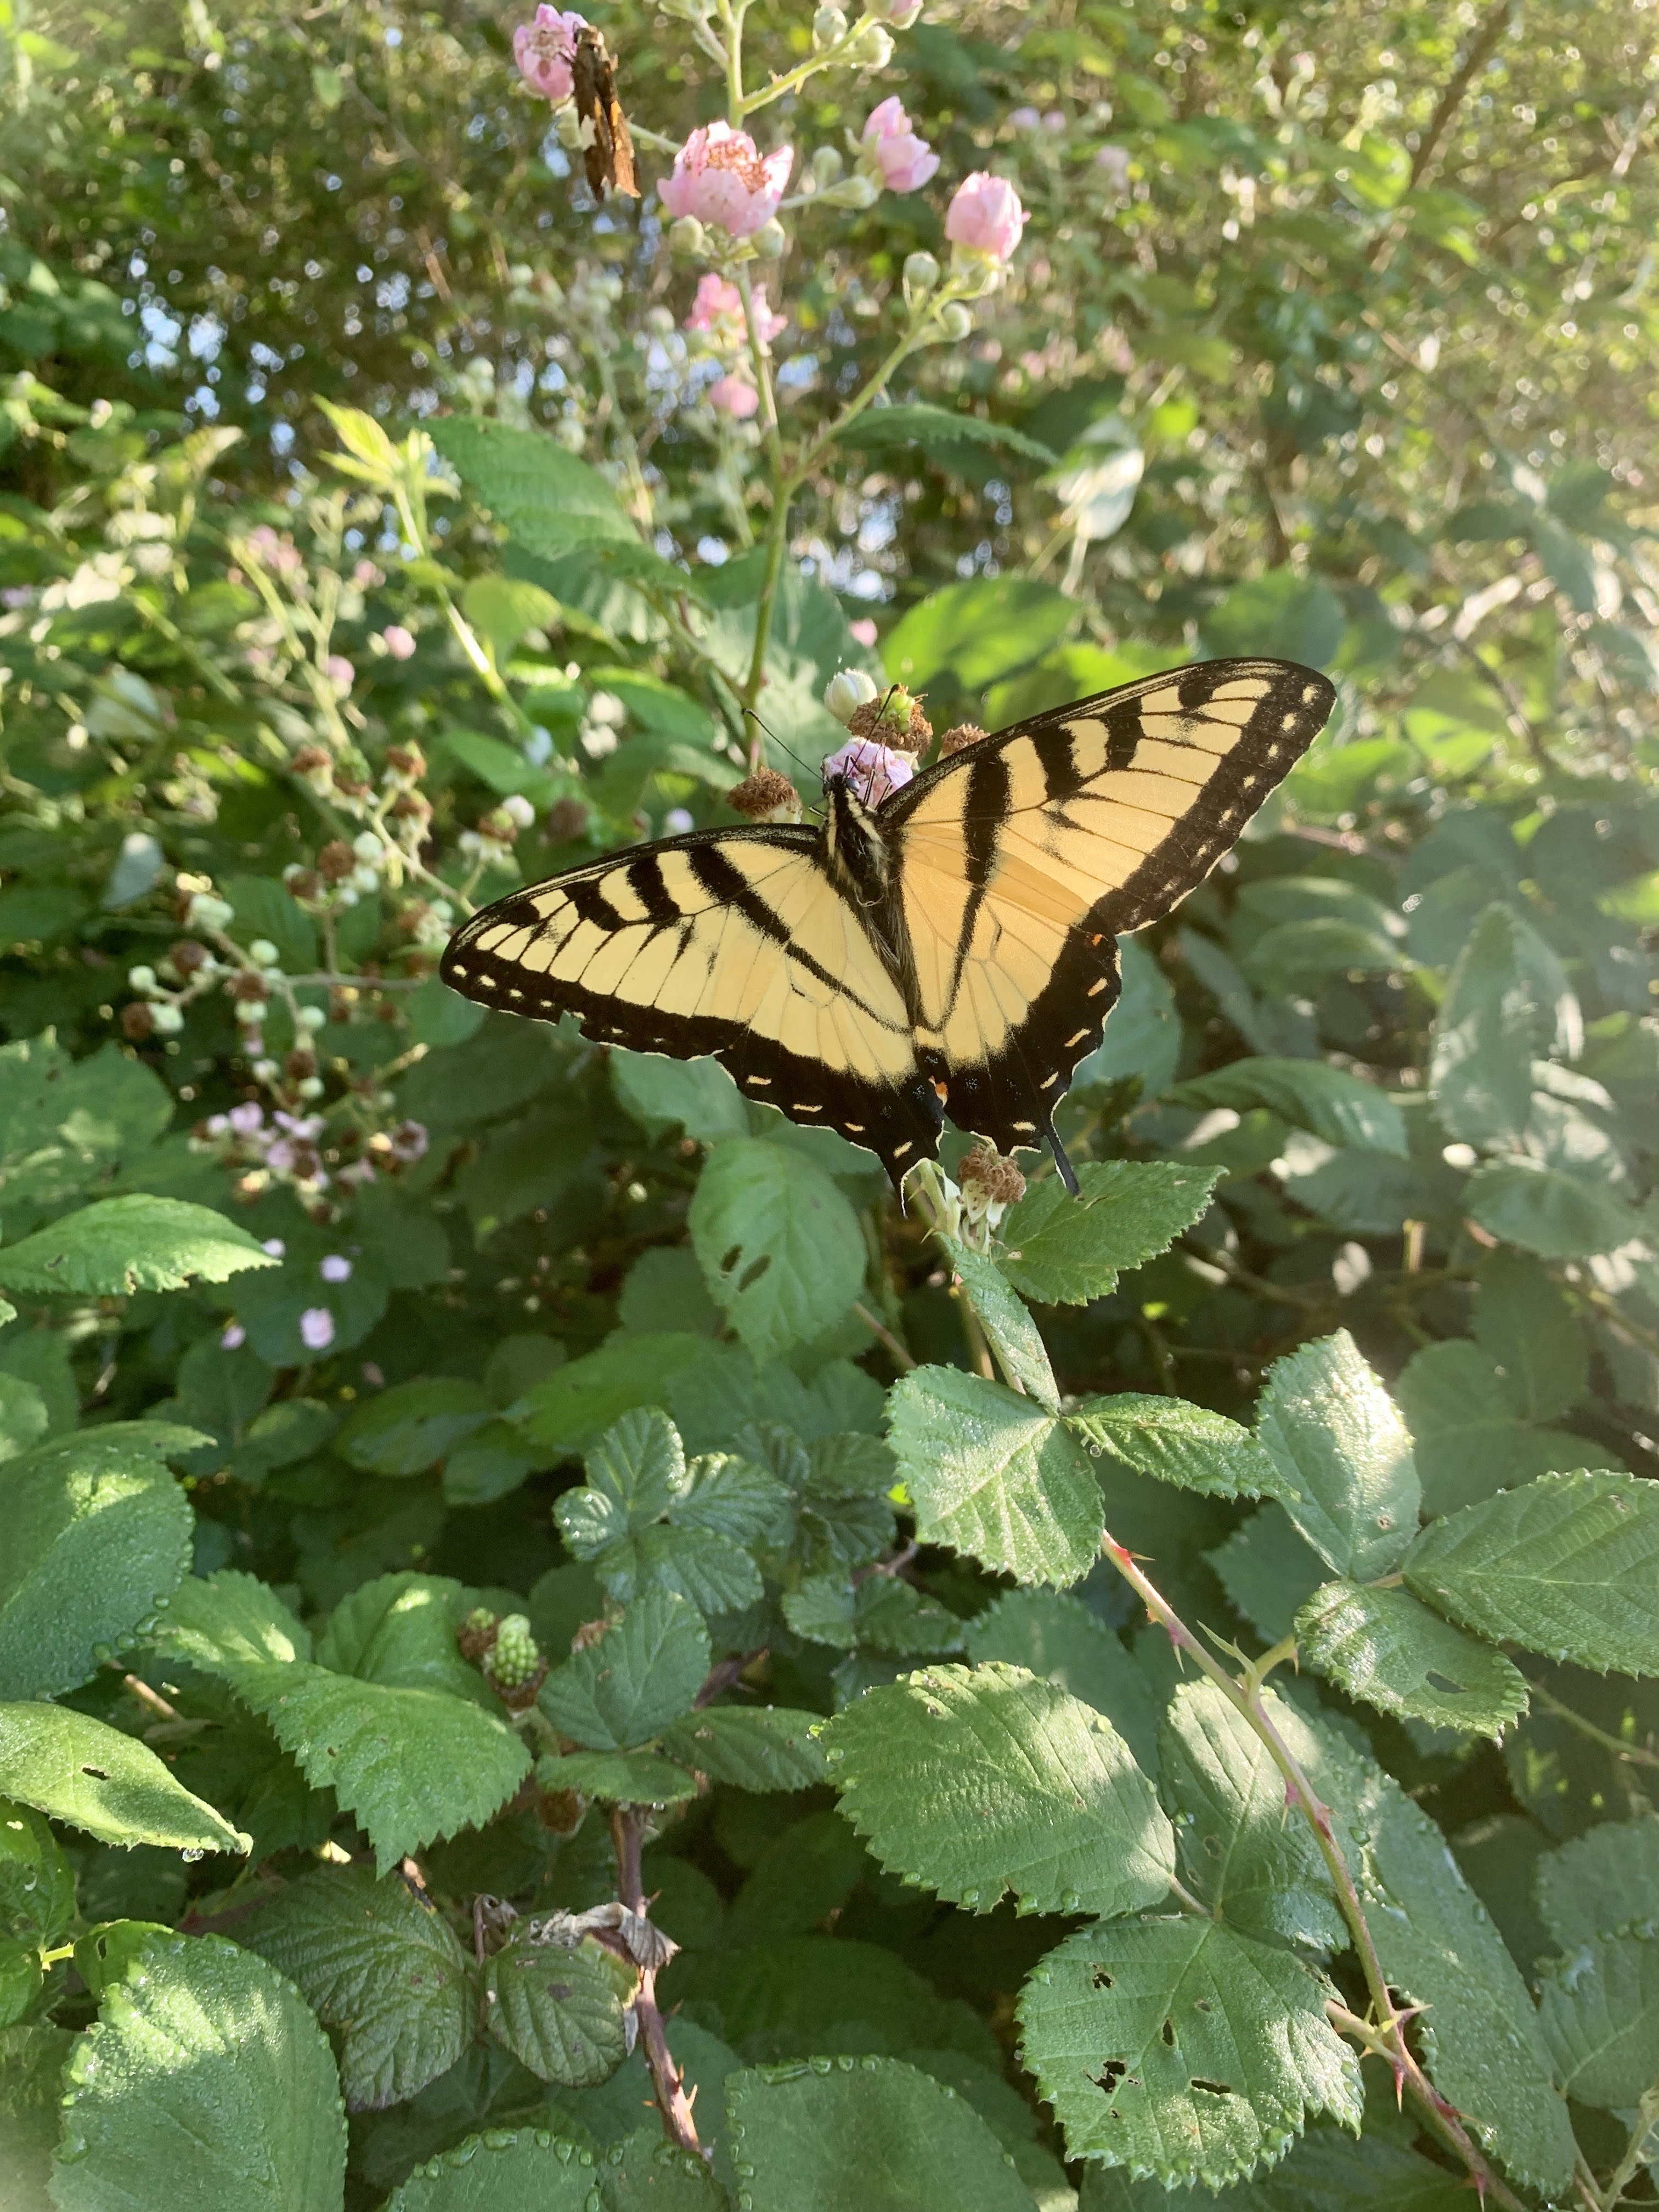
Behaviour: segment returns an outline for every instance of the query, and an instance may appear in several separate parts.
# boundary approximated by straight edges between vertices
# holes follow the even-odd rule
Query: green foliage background
[[[6,6],[0,187],[0,2205],[547,2206],[901,2204],[1143,2212],[1199,2179],[1245,2212],[1452,2203],[1471,2161],[1418,2105],[1396,2116],[1349,1902],[1498,2202],[1650,2202],[1659,2072],[1659,1614],[1652,1431],[1659,1407],[1659,798],[1656,798],[1654,7],[1085,4],[927,10],[879,74],[830,72],[760,118],[806,161],[896,91],[943,159],[939,191],[801,210],[772,288],[783,434],[814,459],[790,513],[759,697],[782,768],[835,742],[825,681],[864,666],[988,726],[1206,653],[1283,653],[1332,672],[1339,714],[1220,873],[1125,955],[1126,996],[1060,1115],[1085,1200],[1041,1176],[993,1232],[942,1190],[902,1213],[870,1156],[744,1103],[720,1069],[629,1056],[461,1005],[431,975],[464,906],[670,824],[726,821],[775,507],[762,432],[715,413],[655,209],[596,208],[510,62],[511,19],[463,9]],[[904,256],[943,248],[943,187],[983,167],[1015,179],[1032,217],[1007,283],[842,432],[839,411],[893,343]],[[659,1990],[713,2171],[664,2146],[631,2026],[639,1960],[601,1919],[640,1851],[656,1924],[680,1946]],[[720,105],[684,21],[626,5],[602,15],[635,120],[673,142]],[[1326,1806],[1353,1899],[1286,1797],[1264,1729]],[[811,50],[805,11],[757,8],[753,66],[793,69]],[[525,1620],[488,1656],[471,1616]]]

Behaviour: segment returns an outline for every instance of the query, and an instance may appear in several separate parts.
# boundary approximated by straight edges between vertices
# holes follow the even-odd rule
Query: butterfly
[[[632,141],[616,87],[615,64],[599,30],[586,24],[577,35],[573,65],[573,94],[582,128],[584,166],[590,188],[603,201],[609,189],[635,198],[639,197]]]
[[[1326,722],[1336,695],[1322,674],[1283,660],[1231,658],[1149,678],[1024,720],[951,755],[872,806],[841,773],[827,777],[823,822],[702,830],[634,848],[508,895],[471,918],[449,942],[440,972],[451,988],[487,1006],[550,1021],[572,1013],[591,1039],[677,1058],[714,1055],[750,1098],[772,1103],[800,1126],[830,1127],[880,1157],[894,1183],[938,1151],[945,1115],[1006,1152],[1048,1145],[1069,1190],[1078,1187],[1051,1118],[1077,1065],[1097,1047],[1121,986],[1115,939],[1164,917],[1210,872]]]

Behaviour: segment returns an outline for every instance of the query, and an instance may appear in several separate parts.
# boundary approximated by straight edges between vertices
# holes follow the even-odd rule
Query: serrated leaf
[[[1469,1179],[1463,1200],[1469,1217],[1492,1237],[1546,1260],[1580,1259],[1614,1251],[1643,1234],[1643,1218],[1607,1185],[1519,1158],[1485,1162]]]
[[[856,1212],[834,1182],[797,1150],[759,1139],[736,1139],[714,1149],[699,1179],[688,1218],[692,1240],[710,1294],[755,1361],[763,1363],[822,1333],[846,1313],[862,1286],[867,1259]]]
[[[1119,1274],[1139,1267],[1164,1251],[1206,1211],[1219,1171],[1176,1164],[1110,1161],[1084,1164],[1078,1171],[1081,1195],[1073,1200],[1055,1177],[1036,1183],[1004,1218],[996,1258],[1002,1272],[1018,1291],[1037,1303],[1084,1304],[1112,1291]]]
[[[1196,1109],[1229,1108],[1241,1112],[1263,1108],[1337,1147],[1356,1146],[1404,1159],[1409,1152],[1403,1114],[1394,1100],[1375,1085],[1323,1061],[1263,1056],[1244,1058],[1206,1075],[1177,1085],[1165,1093],[1166,1103]]]
[[[68,2030],[39,2022],[0,2029],[0,2202],[33,2212],[48,2205],[47,2189],[51,2160],[60,2128],[61,2072],[76,2039]]]
[[[838,441],[858,450],[878,450],[909,443],[946,453],[951,447],[966,444],[1002,447],[1051,468],[1060,458],[1046,446],[1018,428],[966,412],[921,402],[882,405],[866,410],[836,434]]]
[[[785,1619],[798,1636],[846,1650],[859,1649],[898,1656],[947,1652],[961,1649],[963,1632],[959,1620],[946,1608],[899,1577],[876,1573],[855,1583],[846,1571],[834,1571],[809,1578],[781,1601]]]
[[[1528,1421],[1549,1422],[1571,1411],[1583,1397],[1589,1381],[1588,1346],[1568,1298],[1541,1267],[1518,1254],[1501,1250],[1489,1255],[1481,1266],[1473,1330],[1478,1342],[1498,1364],[1502,1382],[1517,1414]]]
[[[1583,1043],[1578,1006],[1558,957],[1531,925],[1505,902],[1490,904],[1476,921],[1455,963],[1434,1024],[1428,1067],[1429,1086],[1437,1118],[1450,1137],[1475,1144],[1521,1145],[1531,1115],[1533,1060],[1556,1052],[1572,1059]]]
[[[1357,2131],[1364,2104],[1357,2059],[1325,2019],[1329,1985],[1304,1962],[1202,1916],[1102,1923],[1073,1936],[1033,1970],[1019,2001],[1022,2059],[1062,2127],[1069,2154],[1150,2173],[1170,2188],[1198,2181],[1218,2189],[1281,2155],[1312,2112],[1324,2111]]]
[[[896,1469],[891,1449],[874,1436],[854,1433],[831,1433],[813,1437],[806,1446],[809,1469],[804,1486],[808,1496],[815,1499],[836,1501],[886,1497],[897,1480]]]
[[[209,1207],[145,1193],[98,1200],[0,1251],[0,1285],[32,1294],[112,1295],[180,1288],[193,1279],[220,1284],[240,1272],[276,1264],[252,1236]]]
[[[311,1634],[266,1584],[239,1571],[222,1571],[209,1577],[187,1577],[174,1595],[151,1642],[160,1650],[206,1673],[225,1675],[240,1663],[307,1660],[313,1656]]]
[[[1161,1763],[1164,1797],[1180,1811],[1176,1833],[1184,1881],[1234,1929],[1269,1942],[1332,1950],[1346,1948],[1347,1933],[1316,1840],[1299,1814],[1287,1808],[1284,1779],[1265,1742],[1213,1685],[1200,1681],[1178,1686],[1164,1720]],[[1279,1701],[1267,1693],[1267,1710],[1276,1717]]]
[[[1138,1474],[1206,1494],[1226,1497],[1283,1496],[1287,1485],[1280,1468],[1247,1429],[1220,1414],[1178,1398],[1134,1393],[1083,1401],[1067,1416],[1068,1425],[1091,1447],[1109,1453]]]
[[[1338,1580],[1323,1585],[1297,1615],[1296,1632],[1304,1659],[1351,1694],[1395,1716],[1497,1740],[1528,1705],[1528,1689],[1522,1674],[1501,1653],[1462,1634],[1404,1589],[1367,1587]]]
[[[131,1645],[180,1583],[189,1566],[193,1520],[188,1500],[164,1463],[188,1431],[137,1421],[40,1446],[7,1462],[0,1480],[7,1533],[0,1552],[0,1699],[23,1699],[67,1692],[89,1680],[100,1665]]]
[[[1232,2212],[1467,2212],[1468,2180],[1395,2142],[1369,2133],[1356,2141],[1330,2125],[1314,2127],[1294,2145],[1280,2165],[1231,2192]],[[1077,2212],[1170,2212],[1170,2194],[1154,2179],[1131,2181],[1121,2169],[1091,2166],[1085,2171]]]
[[[1098,1550],[1103,1516],[1099,1492],[1084,1449],[1058,1419],[1001,1386],[948,1367],[924,1367],[905,1376],[889,1395],[890,1439],[915,1509],[919,1540],[945,1544],[1021,1581],[1068,1584],[1086,1573]]]
[[[368,1399],[343,1423],[335,1447],[350,1465],[386,1476],[404,1478],[436,1466],[468,1437],[495,1418],[495,1405],[480,1384],[456,1379],[438,1378],[398,1384]]]
[[[699,1144],[711,1144],[749,1134],[748,1107],[729,1072],[718,1061],[706,1057],[681,1060],[612,1047],[609,1058],[611,1088],[622,1109],[653,1138],[678,1127]]]
[[[1429,1525],[1407,1555],[1403,1568],[1408,1585],[1464,1626],[1495,1642],[1506,1640],[1601,1673],[1659,1674],[1659,1486],[1628,1474],[1595,1471],[1545,1477]]]
[[[443,1690],[386,1686],[334,1673],[317,1664],[242,1665],[231,1679],[239,1697],[264,1717],[314,1788],[330,1788],[369,1836],[381,1874],[437,1837],[482,1824],[500,1808],[530,1771],[530,1756],[510,1726],[478,1705]]]
[[[526,2128],[515,2132],[493,2128],[485,2134],[471,2136],[419,2166],[388,2199],[384,2212],[590,2212],[599,2175],[594,2154],[542,2128]]]
[[[76,1917],[76,1875],[45,1818],[31,1808],[0,1797],[0,1938],[25,1942],[38,1950],[50,1948]]]
[[[686,1600],[666,1591],[647,1591],[629,1604],[621,1621],[549,1674],[538,1694],[539,1709],[556,1729],[583,1747],[600,1750],[626,1750],[647,1743],[690,1711],[708,1671],[711,1654],[708,1631],[697,1609]]]
[[[595,1351],[567,1363],[532,1389],[508,1410],[508,1417],[531,1443],[544,1449],[551,1461],[586,1451],[625,1413],[634,1407],[661,1404],[672,1395],[675,1382],[686,1370],[708,1363],[711,1349],[708,1337],[687,1332],[616,1336]]]
[[[739,1546],[752,1543],[775,1528],[790,1504],[790,1492],[764,1469],[740,1457],[714,1454],[693,1462],[687,1487],[670,1502],[667,1516],[675,1528],[708,1529]],[[847,1443],[879,1455],[890,1469],[890,1458],[873,1438],[826,1438],[812,1448],[816,1467],[816,1453],[831,1444]]]
[[[1420,1492],[1408,1435],[1398,1413],[1346,1330],[1302,1347],[1270,1367],[1259,1405],[1256,1436],[1279,1468],[1285,1486],[1279,1499],[1299,1530],[1336,1573],[1369,1581],[1391,1570],[1400,1560],[1417,1528]]]
[[[615,1803],[664,1806],[684,1802],[697,1795],[695,1778],[668,1759],[647,1752],[629,1753],[582,1752],[543,1758],[536,1766],[538,1785],[550,1791],[572,1790],[587,1797]]]
[[[1649,1815],[1627,1820],[1604,1822],[1540,1858],[1533,1881],[1538,1910],[1547,1929],[1564,1951],[1572,1952],[1597,1936],[1626,1933],[1659,1935],[1659,1818]]]
[[[945,2000],[891,1949],[844,1936],[771,1936],[766,1942],[726,1948],[689,1950],[675,1959],[658,1983],[660,2003],[680,2006],[753,2063],[792,2058],[801,2053],[866,2051],[872,2039],[892,2049],[921,2048],[959,2050],[994,2068],[1000,2063],[998,2045],[981,2019],[961,2000]]]
[[[348,2106],[355,2110],[379,2107],[413,2097],[455,2063],[472,2031],[474,2008],[465,1954],[447,1922],[398,1877],[377,1881],[366,1868],[353,1866],[304,1875],[240,1925],[235,1939],[294,1981],[323,2022],[339,2035],[341,2079]]]
[[[568,1547],[578,1559],[591,1559],[606,1546],[659,1520],[687,1485],[685,1454],[676,1428],[659,1407],[640,1407],[627,1412],[608,1431],[586,1457],[586,1485],[565,1493],[555,1503],[555,1516]]]
[[[732,1706],[710,1707],[672,1724],[662,1736],[663,1749],[671,1758],[708,1774],[711,1780],[752,1792],[791,1791],[805,1789],[828,1779],[823,1747],[815,1732],[823,1725],[821,1714],[783,1707]]]
[[[976,1664],[1002,1661],[1054,1683],[1114,1723],[1143,1771],[1155,1776],[1158,1765],[1158,1718],[1147,1679],[1120,1639],[1078,1597],[1055,1591],[1018,1589],[1005,1592],[966,1626],[967,1656]]]
[[[124,1919],[96,1924],[76,1940],[74,1951],[75,1966],[94,1998],[100,2001],[106,1990],[124,1979],[137,1955],[154,1936],[168,1936],[173,1932],[167,1924],[146,1920]]]
[[[53,2169],[51,2196],[61,2212],[128,2212],[146,2199],[179,2212],[222,2212],[232,2204],[252,2212],[338,2212],[343,2198],[347,2134],[334,2063],[322,2029],[294,1987],[264,1961],[220,1936],[152,1938],[124,1982],[106,1992],[100,2020],[77,2044],[67,2068],[63,2133]]]
[[[805,2064],[733,2075],[726,2084],[730,2154],[752,2182],[755,2202],[800,2212],[1031,2212],[1032,2200],[998,2137],[968,2103],[928,2074],[895,2058],[866,2056],[845,2069],[822,2070]]]
[[[498,1713],[497,1703],[477,1669],[461,1654],[456,1639],[469,1603],[463,1586],[454,1579],[404,1571],[374,1577],[350,1591],[334,1609],[315,1651],[319,1666],[388,1688],[441,1691],[477,1704],[491,1715]]]
[[[208,1804],[182,1788],[149,1747],[73,1710],[40,1703],[0,1704],[0,1771],[10,1797],[108,1843],[127,1847],[143,1843],[183,1850],[246,1853],[250,1842]]]
[[[1326,1577],[1325,1563],[1300,1534],[1280,1506],[1267,1504],[1245,1518],[1222,1545],[1206,1554],[1231,1602],[1270,1645],[1293,1633],[1294,1613]]]
[[[1414,1439],[1414,1456],[1423,1486],[1425,1513],[1442,1516],[1547,1472],[1574,1470],[1587,1464],[1617,1464],[1616,1456],[1578,1437],[1530,1425],[1517,1416],[1511,1390],[1491,1352],[1466,1339],[1451,1339],[1427,1345],[1414,1353],[1400,1376],[1395,1396]]]
[[[747,1551],[712,1529],[656,1527],[611,1544],[594,1558],[594,1568],[611,1595],[623,1604],[645,1590],[663,1590],[683,1596],[707,1615],[738,1611],[760,1601],[763,1587],[761,1574]]]
[[[886,1867],[917,1880],[948,1900],[988,1912],[1011,1891],[1020,1911],[1128,1912],[1164,1897],[1174,1867],[1174,1837],[1148,1783],[1109,1722],[1051,1683],[996,1662],[979,1668],[935,1666],[856,1700],[827,1725],[822,1741],[843,1812]]]
[[[526,1934],[512,1942],[487,1962],[485,1984],[489,2033],[539,2079],[574,2088],[607,2079],[626,2056],[622,1989],[635,1978],[621,1962],[588,1938],[574,1948],[532,1941]]]
[[[1012,1388],[1025,1392],[1051,1413],[1059,1411],[1060,1392],[1042,1340],[1031,1316],[993,1260],[951,1237],[942,1237],[964,1295],[981,1322],[1003,1376]]]
[[[1566,1960],[1547,1963],[1542,1971],[1538,2002],[1544,2033],[1555,2057],[1561,2087],[1577,2102],[1607,2110],[1635,2107],[1650,2092],[1659,2075],[1659,1938],[1597,1936]]]

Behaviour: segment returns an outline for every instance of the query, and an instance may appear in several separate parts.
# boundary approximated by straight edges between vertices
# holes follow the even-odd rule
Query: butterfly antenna
[[[746,707],[742,710],[745,716],[751,718],[769,739],[781,748],[804,773],[811,776],[820,771],[805,760],[769,727],[752,708]]]

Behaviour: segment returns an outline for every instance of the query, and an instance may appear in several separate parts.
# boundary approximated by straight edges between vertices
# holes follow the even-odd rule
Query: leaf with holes
[[[645,1591],[627,1607],[623,1620],[548,1675],[538,1698],[541,1711],[556,1729],[580,1745],[597,1750],[627,1750],[648,1743],[690,1711],[708,1671],[711,1654],[708,1631],[696,1607],[672,1591]]]
[[[1177,1164],[1112,1161],[1085,1163],[1078,1171],[1081,1195],[1072,1199],[1056,1177],[1036,1183],[1003,1219],[996,1260],[1016,1291],[1039,1304],[1083,1304],[1111,1293],[1120,1273],[1134,1269],[1163,1252],[1206,1212],[1219,1170]]]
[[[862,1287],[867,1257],[856,1212],[834,1182],[795,1148],[757,1139],[738,1139],[719,1146],[710,1156],[697,1184],[688,1217],[692,1242],[711,1295],[752,1357],[761,1364],[820,1334],[845,1314]]]
[[[1527,1685],[1519,1672],[1500,1652],[1462,1633],[1404,1589],[1365,1587],[1339,1580],[1325,1584],[1310,1597],[1297,1616],[1296,1630],[1304,1659],[1350,1694],[1397,1717],[1497,1740],[1528,1705]]]
[[[607,2080],[627,2056],[623,2010],[636,1977],[622,1961],[590,1938],[572,1948],[556,1943],[538,1943],[522,1934],[486,1962],[485,1978],[489,2034],[541,2081],[576,2087]]]
[[[1304,1961],[1200,1915],[1099,1923],[1073,1936],[1031,1972],[1018,2006],[1022,2059],[1062,2127],[1069,2154],[1152,2174],[1168,2189],[1199,2182],[1217,2190],[1279,2158],[1314,2112],[1323,2111],[1357,2132],[1364,2106],[1358,2059],[1325,2018],[1331,1986]]]
[[[1109,1722],[1059,1688],[1018,1668],[995,1662],[977,1668],[935,1666],[858,1698],[826,1725],[822,1741],[843,1812],[886,1867],[919,1881],[947,1899],[987,1912],[1011,1891],[1020,1911],[1124,1912],[1162,1899],[1174,1869],[1174,1836],[1148,1783]]]
[[[252,1839],[234,1829],[210,1806],[182,1788],[149,1746],[78,1712],[56,1705],[31,1702],[0,1705],[0,1769],[9,1796],[103,1841],[127,1847],[145,1843],[179,1850],[246,1853]]]
[[[1279,1498],[1301,1533],[1336,1573],[1369,1581],[1395,1566],[1416,1531],[1421,1495],[1408,1434],[1395,1407],[1346,1331],[1341,1331],[1282,1358],[1269,1370],[1258,1410],[1257,1437],[1279,1470],[1285,1486]]]
[[[1103,1516],[1100,1496],[1086,1454],[1062,1422],[1002,1386],[951,1368],[924,1367],[903,1376],[889,1395],[890,1439],[915,1512],[920,1540],[945,1544],[1020,1581],[1068,1584],[1087,1571],[1098,1551]]]

